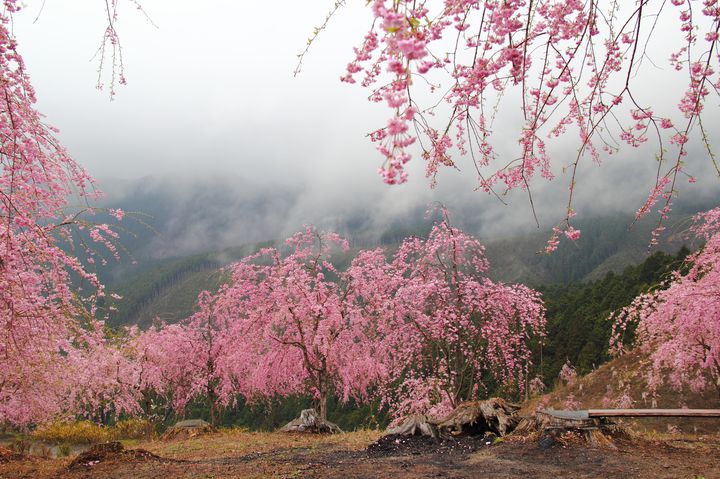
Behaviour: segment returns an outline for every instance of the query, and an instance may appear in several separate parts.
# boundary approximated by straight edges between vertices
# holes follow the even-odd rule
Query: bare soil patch
[[[159,456],[143,449],[134,449],[126,450],[120,442],[110,442],[95,445],[88,450],[78,455],[68,466],[69,470],[87,469],[96,466],[97,464],[110,462],[113,463],[120,463],[150,461],[162,461],[163,459]]]

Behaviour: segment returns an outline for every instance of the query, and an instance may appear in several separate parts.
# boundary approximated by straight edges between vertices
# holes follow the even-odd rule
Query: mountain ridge
[[[609,215],[578,222],[578,226],[584,233],[576,242],[563,241],[559,249],[551,255],[541,253],[551,232],[545,231],[483,242],[491,267],[488,275],[495,281],[524,284],[534,287],[552,284],[571,284],[601,279],[610,272],[620,272],[627,266],[640,263],[653,251],[673,253],[687,243],[677,230],[665,237],[657,248],[649,250],[647,246],[654,224],[649,221],[635,223],[631,229],[632,215]],[[277,241],[266,241],[259,243],[251,243],[221,250],[150,260],[135,269],[131,267],[120,273],[116,272],[109,284],[110,289],[124,297],[110,317],[110,326],[133,324],[148,327],[156,317],[169,322],[176,322],[192,314],[196,297],[200,291],[217,289],[224,279],[221,268]],[[385,247],[389,254],[399,245],[398,236],[393,233],[373,246]],[[431,223],[427,222],[404,229],[402,237],[412,234],[423,235],[429,230]],[[671,221],[673,225],[687,224],[691,214],[676,214]],[[338,258],[341,268],[360,247],[355,244],[346,258]],[[363,250],[370,245],[363,244]]]

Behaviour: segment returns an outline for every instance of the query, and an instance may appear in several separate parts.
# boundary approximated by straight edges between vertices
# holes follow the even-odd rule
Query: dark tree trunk
[[[327,392],[325,391],[321,391],[320,396],[318,403],[318,407],[319,417],[323,420],[327,420]]]
[[[216,408],[214,401],[211,401],[210,408],[210,424],[214,427],[218,426],[217,425]]]
[[[318,393],[317,404],[316,408],[320,419],[327,422],[327,405],[329,393],[329,379],[323,362],[323,368],[318,373],[316,380],[316,385]]]
[[[208,398],[210,405],[210,423],[213,427],[217,427],[218,417],[218,413],[217,408],[218,410],[217,402],[218,398],[216,392],[215,394],[214,388],[210,387],[208,393]]]

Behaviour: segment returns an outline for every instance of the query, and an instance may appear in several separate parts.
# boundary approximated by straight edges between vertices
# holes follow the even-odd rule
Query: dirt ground
[[[124,450],[86,458],[45,459],[34,457],[0,456],[0,478],[64,479],[89,478],[137,479],[154,478],[475,478],[659,478],[720,479],[720,436],[647,435],[614,441],[616,449],[595,449],[572,437],[549,445],[512,437],[497,441],[492,438],[466,439],[456,445],[427,441],[404,443],[397,438],[386,439],[369,448],[381,435],[376,431],[364,431],[333,436],[310,437],[277,433],[254,433],[242,431],[225,431],[185,440],[126,443]]]

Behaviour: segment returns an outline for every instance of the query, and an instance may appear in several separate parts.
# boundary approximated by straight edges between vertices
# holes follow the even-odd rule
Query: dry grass
[[[380,437],[382,431],[370,430],[362,430],[350,433],[330,435],[309,435],[273,432],[251,432],[244,429],[226,429],[218,432],[170,442],[159,441],[141,442],[137,443],[137,447],[142,448],[164,457],[175,459],[208,459],[231,456],[241,456],[280,450],[294,450],[301,449],[311,451],[320,449],[339,448],[350,450],[362,450]]]
[[[400,457],[370,457],[361,451],[380,436],[379,431],[364,431],[328,436],[260,432],[232,429],[181,440],[137,442],[136,446],[150,451],[164,458],[151,461],[136,460],[127,455],[83,469],[69,471],[67,467],[71,459],[28,459],[0,464],[0,479],[19,478],[46,479],[145,479],[162,477],[183,478],[294,478],[298,477],[333,478],[379,478],[409,479],[419,477],[436,477],[473,478],[477,477],[508,478],[530,477],[549,478],[605,477],[610,478],[675,479],[679,477],[720,477],[720,436],[704,436],[654,433],[635,436],[618,442],[618,448],[610,450],[590,447],[583,443],[570,443],[547,450],[540,449],[535,442],[512,438],[468,455],[429,454]]]
[[[33,439],[54,443],[89,444],[125,439],[138,439],[152,437],[153,427],[149,422],[137,419],[127,419],[119,422],[113,426],[103,426],[89,421],[59,422],[48,423],[40,427],[32,433]]]

